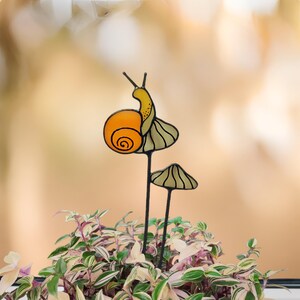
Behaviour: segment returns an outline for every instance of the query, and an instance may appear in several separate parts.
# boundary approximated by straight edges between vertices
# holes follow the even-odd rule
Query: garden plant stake
[[[156,117],[155,107],[152,99],[145,86],[146,86],[147,73],[144,73],[144,76],[142,86],[140,87],[124,72],[124,76],[131,82],[134,87],[134,90],[132,94],[133,98],[139,101],[140,105],[139,111],[131,109],[121,110],[116,112],[109,117],[105,123],[104,128],[104,139],[109,148],[121,154],[127,154],[134,153],[147,155],[147,177],[146,198],[145,223],[143,249],[143,253],[146,253],[147,244],[150,203],[151,165],[152,155],[154,151],[161,150],[171,146],[177,141],[179,134],[177,129],[172,125]]]
[[[167,202],[165,214],[164,224],[163,237],[161,246],[160,259],[158,264],[158,268],[162,269],[162,265],[165,245],[166,241],[167,229],[168,224],[169,214],[171,199],[171,194],[174,189],[189,190],[197,188],[198,184],[196,180],[191,176],[185,172],[181,166],[177,164],[173,164],[163,170],[158,171],[154,172],[151,176],[151,182],[156,185],[167,189],[168,191]]]

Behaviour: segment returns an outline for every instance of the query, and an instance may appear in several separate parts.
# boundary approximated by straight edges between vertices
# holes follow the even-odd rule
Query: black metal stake
[[[143,246],[143,251],[141,251],[145,254],[147,247],[148,226],[149,220],[150,202],[150,194],[151,176],[151,171],[152,151],[148,152],[147,153],[148,162],[147,171],[147,181],[146,200],[145,219],[144,237]]]
[[[167,230],[169,214],[171,198],[171,194],[173,190],[174,189],[168,189],[168,193],[167,204],[166,208],[164,224],[163,237],[161,248],[160,258],[159,262],[158,267],[160,270],[162,267],[163,257],[164,253],[164,249],[166,241]]]

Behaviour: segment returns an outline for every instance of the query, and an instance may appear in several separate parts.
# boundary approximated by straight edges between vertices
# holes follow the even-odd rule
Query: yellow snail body
[[[126,73],[123,73],[134,86],[134,90],[132,96],[140,102],[140,107],[139,111],[129,109],[118,111],[111,115],[107,120],[104,126],[104,138],[107,145],[113,150],[119,153],[123,153],[124,154],[136,152],[141,147],[143,140],[143,136],[145,136],[150,129],[155,117],[155,108],[150,95],[145,87],[147,73],[145,73],[142,87],[138,87],[128,76]]]

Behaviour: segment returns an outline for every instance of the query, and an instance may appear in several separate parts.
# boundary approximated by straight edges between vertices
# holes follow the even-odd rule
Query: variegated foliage
[[[38,274],[46,279],[42,282],[38,282],[34,277],[27,274],[22,274],[17,264],[19,257],[13,253],[4,259],[8,265],[0,270],[3,276],[0,286],[2,293],[1,299],[13,300],[19,299],[25,295],[31,300],[47,299],[76,300],[177,300],[181,299],[196,300],[223,299],[254,300],[263,299],[263,290],[259,280],[267,280],[271,272],[263,274],[256,269],[256,260],[252,257],[259,255],[255,239],[249,240],[247,253],[239,255],[237,263],[230,265],[219,263],[218,259],[222,254],[220,243],[213,241],[213,235],[207,231],[207,225],[203,221],[193,225],[179,217],[168,220],[168,238],[165,246],[163,268],[158,270],[157,265],[161,248],[164,220],[154,218],[149,221],[148,246],[145,254],[141,252],[144,226],[136,221],[127,221],[128,214],[112,227],[107,226],[102,219],[107,211],[101,212],[97,211],[91,215],[83,215],[70,211],[63,211],[67,214],[66,221],[76,223],[74,231],[59,238],[56,242],[62,244],[53,251],[49,256],[52,261],[51,265],[41,270]],[[19,286],[15,291],[8,293],[4,291],[11,283],[11,278],[17,274],[22,277],[18,280]]]

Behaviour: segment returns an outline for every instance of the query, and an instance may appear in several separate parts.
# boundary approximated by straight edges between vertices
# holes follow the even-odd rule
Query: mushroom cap
[[[158,118],[154,118],[154,120],[149,130],[143,138],[142,144],[136,153],[144,153],[161,150],[169,147],[173,145],[177,140],[179,136],[179,133],[176,127],[171,124],[164,121]]]
[[[189,190],[197,188],[198,184],[196,180],[183,169],[180,165],[175,163],[162,170],[157,171],[152,173],[151,176],[151,182],[156,185],[162,187],[173,190],[174,189]]]

